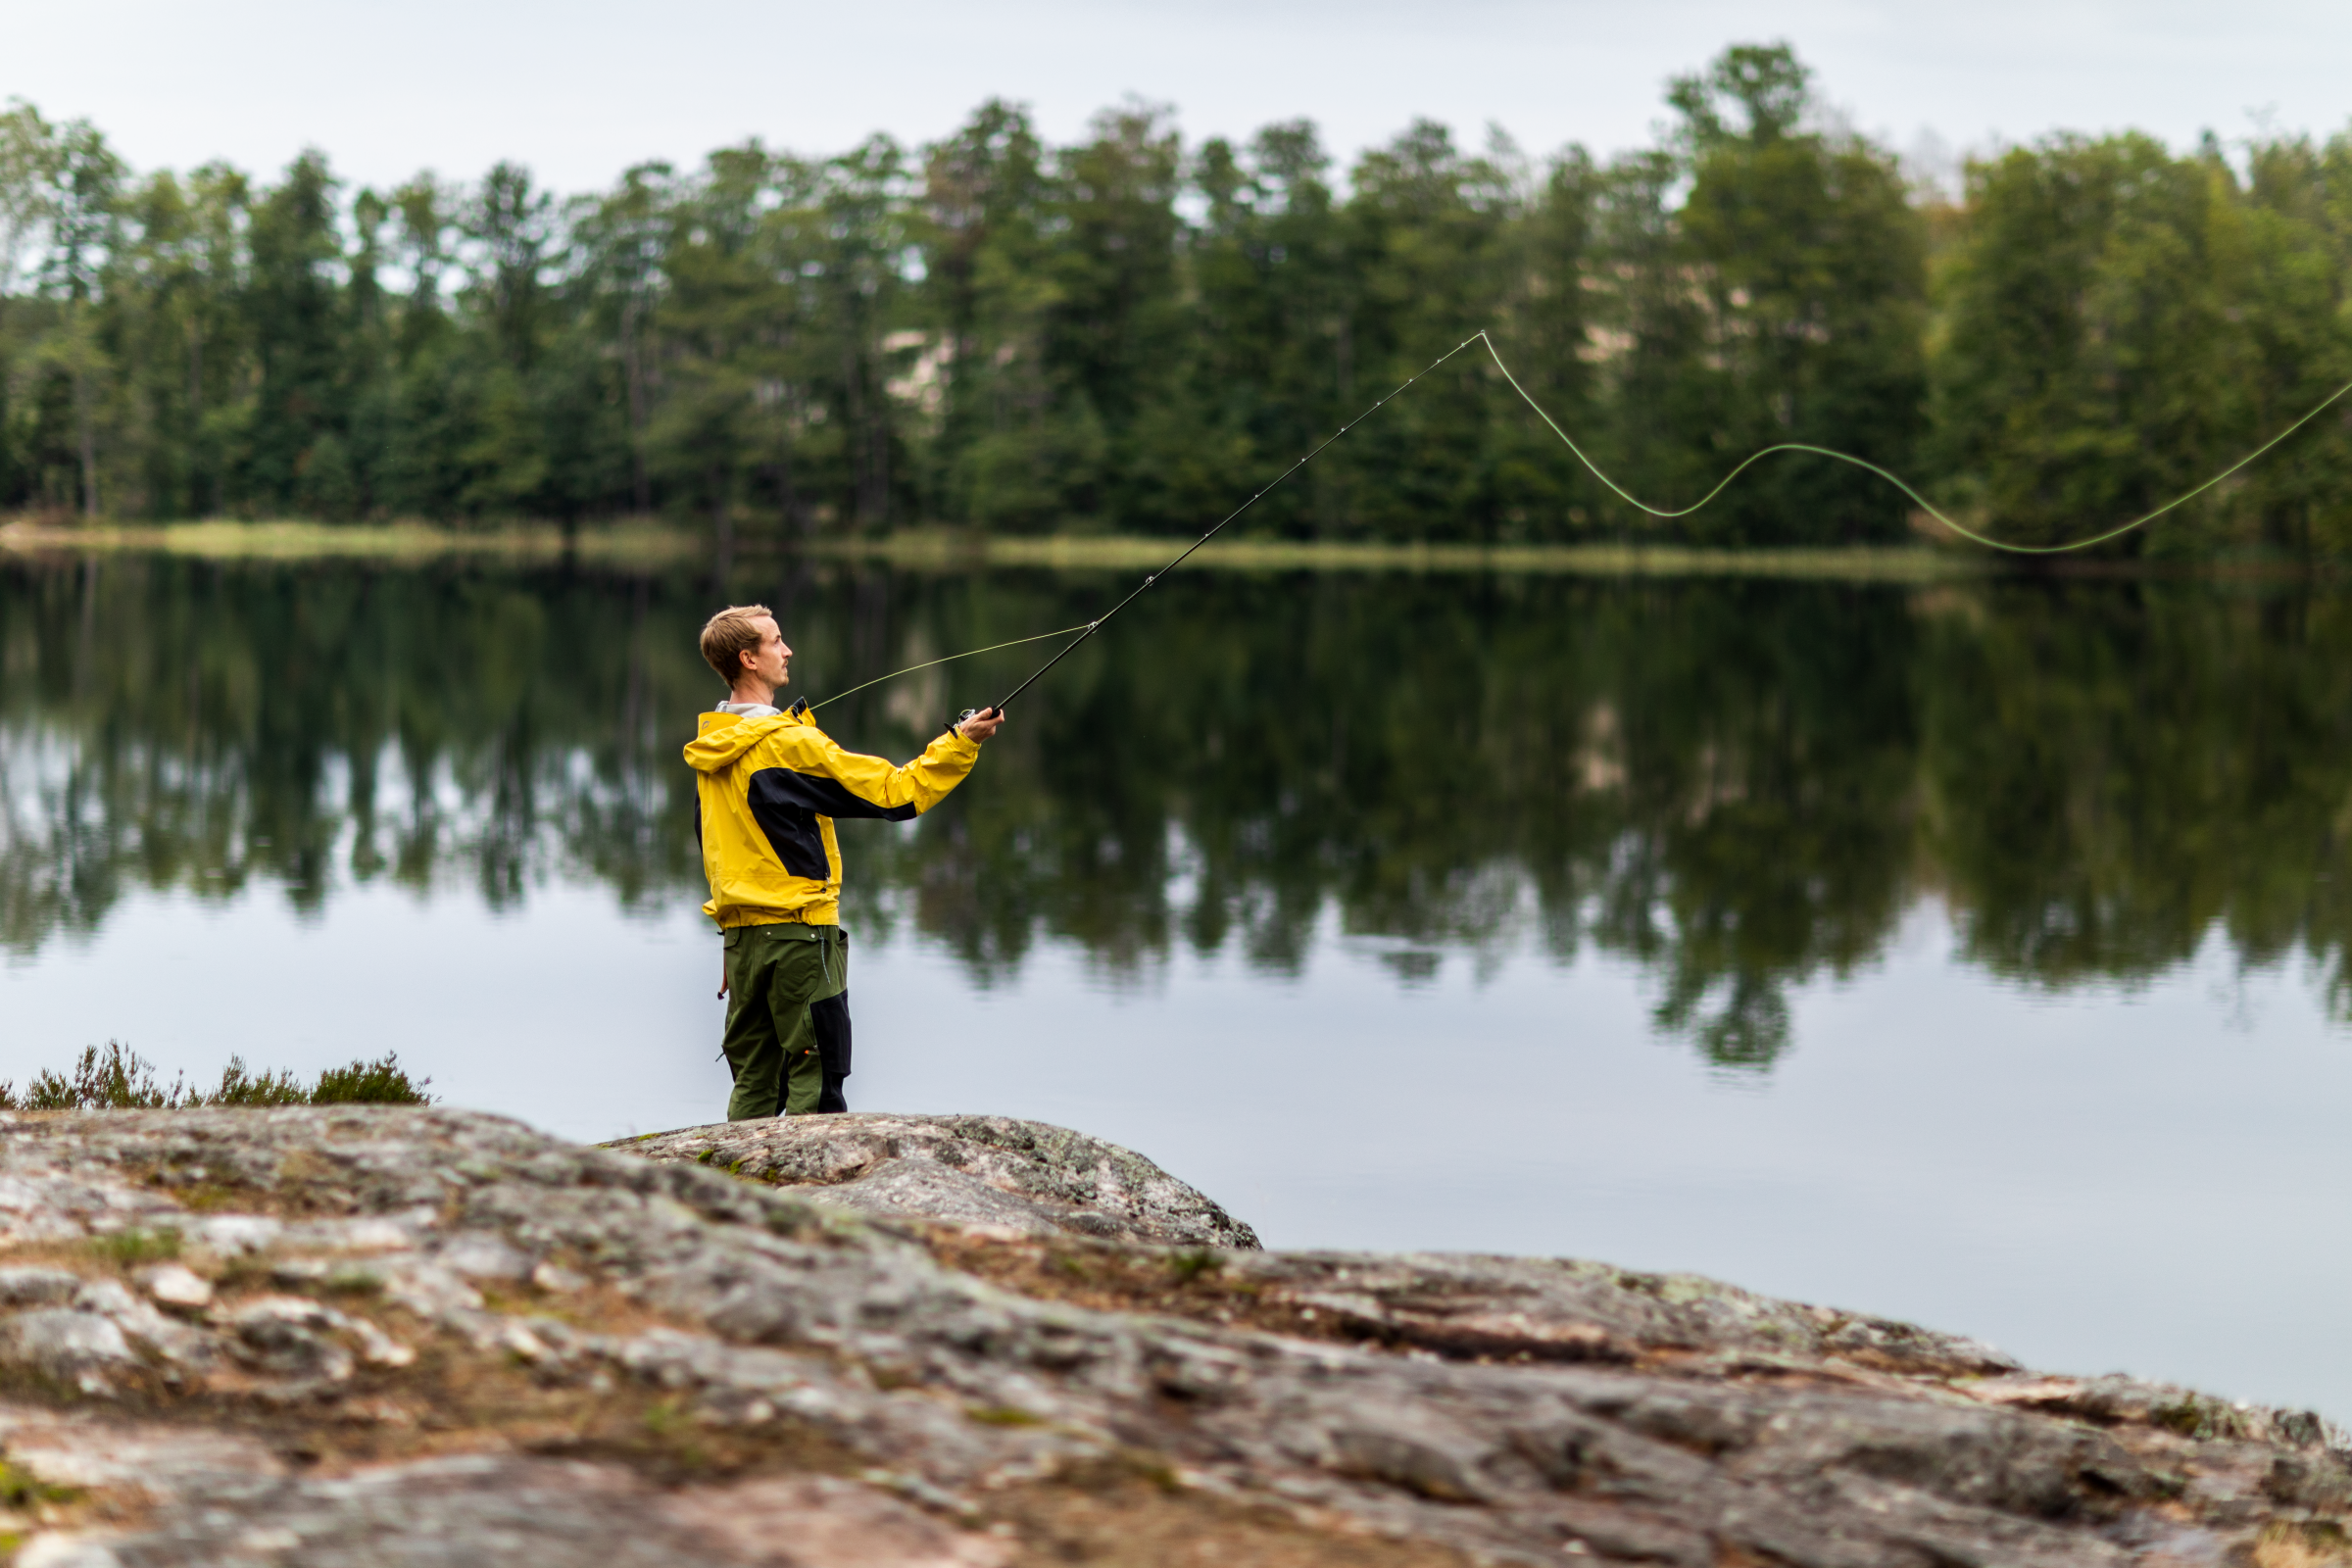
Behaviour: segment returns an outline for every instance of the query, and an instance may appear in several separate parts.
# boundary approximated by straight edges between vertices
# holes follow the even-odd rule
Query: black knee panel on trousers
[[[822,1086],[816,1109],[817,1113],[836,1113],[848,1111],[843,1082],[852,1072],[852,1026],[846,989],[832,997],[810,1004],[810,1017],[822,1070]]]

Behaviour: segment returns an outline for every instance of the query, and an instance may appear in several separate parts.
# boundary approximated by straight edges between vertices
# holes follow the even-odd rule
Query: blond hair
[[[762,633],[755,623],[761,617],[772,618],[772,612],[763,605],[740,605],[725,608],[710,616],[702,631],[699,644],[701,655],[731,690],[744,673],[740,655],[757,651],[762,640]]]

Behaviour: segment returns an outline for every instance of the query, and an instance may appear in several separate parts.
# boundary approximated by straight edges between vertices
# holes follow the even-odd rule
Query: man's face
[[[772,689],[789,684],[789,662],[793,652],[782,638],[777,624],[771,616],[761,616],[753,622],[761,638],[759,648],[739,656],[747,673]]]

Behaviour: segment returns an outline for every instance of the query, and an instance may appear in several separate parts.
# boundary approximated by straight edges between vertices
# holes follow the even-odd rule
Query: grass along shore
[[[520,564],[573,561],[621,569],[710,564],[715,551],[709,530],[642,516],[580,526],[568,541],[556,524],[526,522],[466,529],[419,522],[351,524],[218,519],[154,524],[20,517],[0,520],[0,558],[159,554],[220,561],[377,561],[399,564],[466,558]],[[1885,546],[1711,548],[1629,543],[1485,545],[1469,543],[1292,540],[1241,537],[1214,539],[1187,560],[1186,568],[1249,572],[1302,571],[1579,575],[1596,577],[1746,577],[1931,584],[1997,575],[2029,564],[1993,551],[1934,541]],[[796,545],[808,556],[842,563],[872,562],[923,572],[1017,567],[1078,571],[1150,570],[1169,563],[1192,541],[1177,537],[1094,533],[994,535],[963,529],[922,526],[880,536],[808,539]],[[2240,555],[2205,561],[2043,557],[2037,567],[2069,575],[2248,578],[2334,577],[2343,564]],[[796,546],[746,528],[730,553],[738,561],[772,557]]]
[[[461,556],[555,561],[565,553],[564,533],[554,524],[518,524],[480,529],[459,529],[424,523],[336,524],[296,520],[250,521],[214,519],[160,524],[89,523],[22,518],[0,523],[0,556],[105,553],[163,554],[224,560],[315,560],[348,558],[411,562]],[[706,548],[699,535],[642,518],[580,529],[571,548],[578,557],[602,561],[659,563],[700,557]]]
[[[1617,544],[1540,545],[1287,540],[1245,538],[1216,539],[1192,556],[1187,567],[1246,571],[1294,570],[1534,573],[1613,576],[1734,575],[1914,582],[1983,574],[2000,564],[1976,554],[1923,546],[1721,549]],[[158,524],[20,519],[0,522],[0,555],[160,554],[228,561],[376,560],[401,563],[462,557],[526,562],[561,560],[567,551],[564,532],[553,524],[517,524],[466,530],[423,523],[359,524],[214,519]],[[1080,570],[1148,569],[1167,563],[1191,541],[1172,537],[1106,534],[989,535],[967,530],[918,528],[874,538],[809,541],[808,554],[838,561],[871,561],[920,570],[1003,566]],[[651,566],[708,560],[712,548],[707,532],[646,518],[580,527],[568,546],[574,558],[608,564]],[[738,540],[737,555],[770,554],[777,544],[755,535]]]
[[[1990,568],[1976,556],[1923,546],[1723,549],[1609,544],[1490,546],[1464,543],[1277,540],[1246,538],[1216,539],[1194,554],[1185,565],[1246,571],[1302,570],[1539,573],[1596,575],[1736,575],[1911,581],[1978,575]],[[990,536],[946,530],[910,530],[872,540],[825,543],[815,552],[846,559],[872,559],[913,568],[990,565],[1081,569],[1148,569],[1167,564],[1190,543],[1188,539],[1124,535]]]

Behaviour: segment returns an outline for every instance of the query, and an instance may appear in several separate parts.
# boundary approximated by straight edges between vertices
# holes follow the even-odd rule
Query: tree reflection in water
[[[1657,1022],[1728,1068],[1763,1068],[1789,1045],[1788,987],[1870,963],[1920,898],[1948,903],[1968,960],[2029,985],[2132,984],[2184,961],[2217,925],[2248,966],[2309,952],[2346,1011],[2344,841],[2352,816],[2352,619],[2345,599],[2296,586],[2005,581],[1923,590],[1825,583],[1203,572],[1171,581],[1024,701],[972,786],[912,827],[847,826],[856,923],[911,929],[952,946],[982,984],[1015,970],[1040,941],[1072,942],[1111,977],[1143,977],[1182,946],[1294,973],[1330,927],[1386,946],[1399,985],[1424,980],[1449,951],[1489,959],[1529,941],[1564,960],[1588,945],[1637,960],[1658,980]],[[693,652],[709,579],[464,566],[241,565],[116,557],[0,571],[0,940],[18,956],[99,924],[133,888],[181,888],[218,901],[265,883],[307,910],[371,879],[510,906],[552,878],[593,881],[639,909],[699,897],[690,778],[676,751],[715,687]],[[912,574],[774,562],[742,568],[729,592],[778,606],[810,696],[903,663],[1085,617],[1121,582],[1078,573]],[[1027,667],[1023,649],[875,689],[823,713],[845,745],[906,756],[953,710],[988,700]]]

